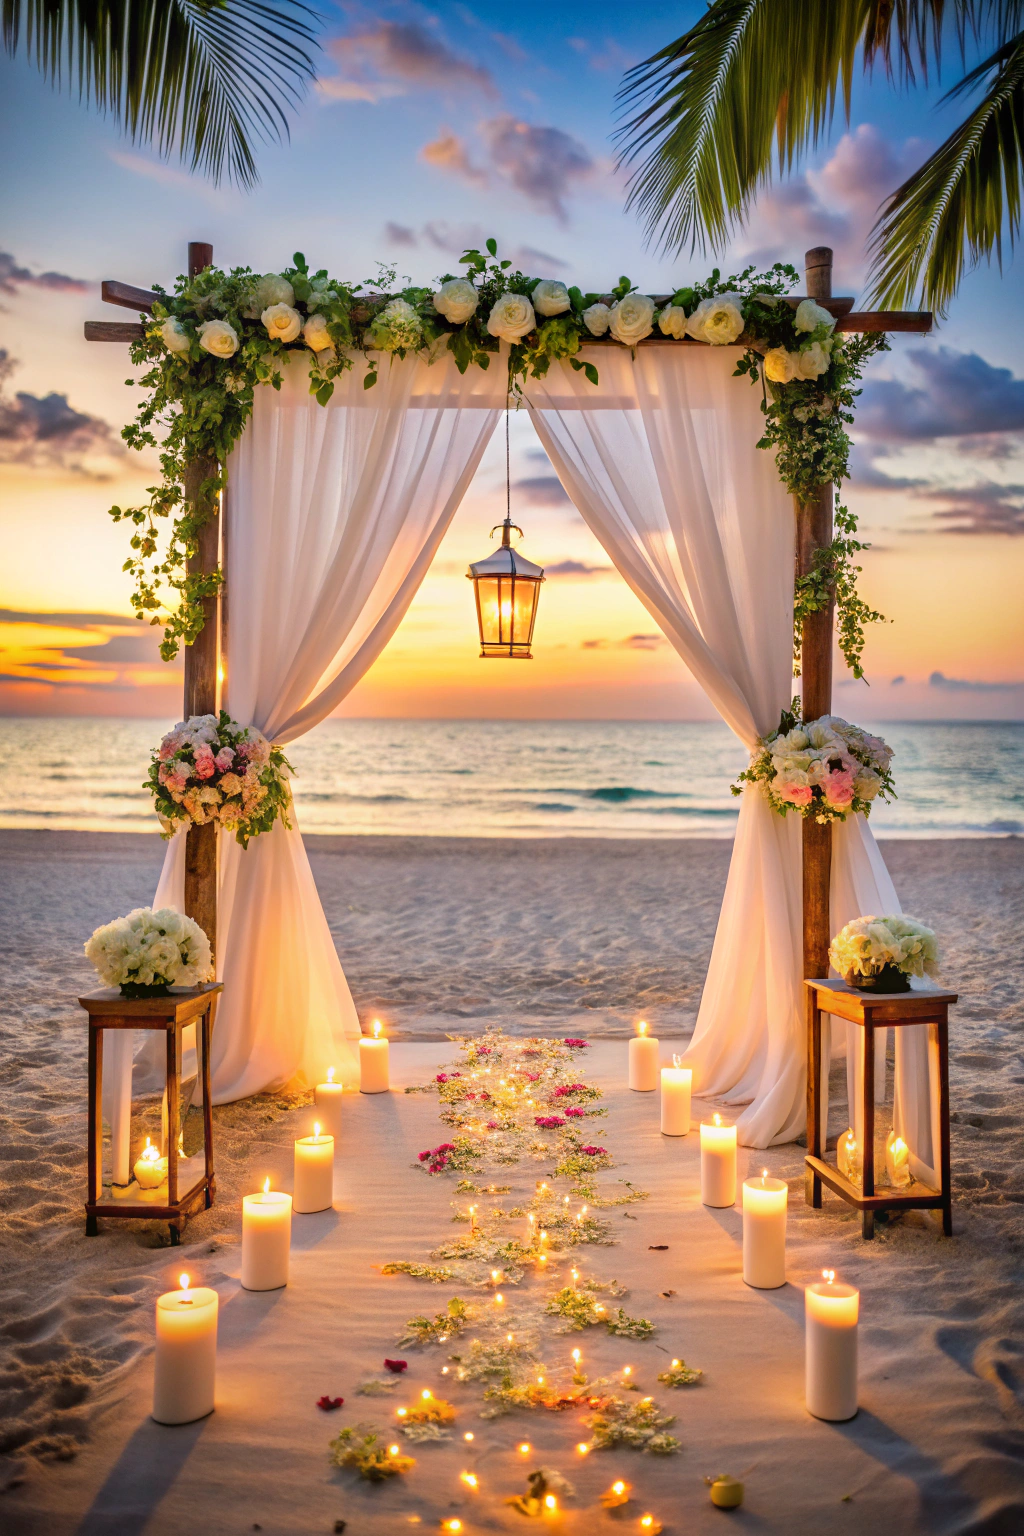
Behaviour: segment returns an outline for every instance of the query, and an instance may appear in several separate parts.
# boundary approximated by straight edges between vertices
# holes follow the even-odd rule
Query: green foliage
[[[578,1331],[590,1326],[609,1325],[609,1331],[618,1331],[610,1327],[611,1314],[602,1296],[624,1296],[628,1292],[616,1281],[601,1283],[589,1279],[576,1282],[576,1286],[565,1286],[550,1297],[545,1307],[546,1314],[563,1318],[566,1326],[560,1332]]]
[[[315,71],[314,56],[318,18],[312,7],[292,0],[152,0],[3,0],[3,34],[6,51],[15,56],[24,38],[24,52],[53,84],[75,83],[80,96],[114,119],[131,140],[151,145],[162,157],[177,152],[185,164],[219,182],[224,174],[244,189],[259,182],[253,149],[256,139],[279,140],[288,136],[287,108],[297,104]]]
[[[607,1320],[607,1329],[610,1334],[640,1340],[650,1339],[656,1331],[656,1326],[647,1319],[630,1317],[620,1306]]]
[[[745,219],[758,193],[828,132],[840,103],[848,120],[857,61],[868,72],[878,63],[904,86],[938,68],[942,39],[954,41],[964,65],[969,45],[991,50],[939,104],[982,92],[981,99],[947,138],[889,198],[873,232],[873,302],[903,308],[920,293],[924,303],[943,314],[967,267],[1000,253],[1004,232],[1012,244],[1019,230],[1024,158],[1024,12],[1017,0],[904,0],[896,4],[868,0],[713,0],[689,31],[629,71],[619,98],[628,117],[618,134],[622,161],[633,166],[628,201],[641,215],[650,237],[671,251],[722,246]]]
[[[675,1422],[673,1415],[663,1415],[651,1397],[646,1397],[637,1402],[628,1402],[612,1397],[603,1401],[602,1405],[585,1421],[590,1431],[595,1449],[609,1449],[619,1446],[659,1455],[675,1454],[680,1448],[679,1440],[666,1432],[669,1425]]]
[[[446,1310],[435,1315],[433,1319],[420,1315],[407,1320],[404,1332],[398,1341],[400,1346],[411,1345],[424,1346],[434,1344],[442,1344],[461,1333],[469,1320],[469,1310],[466,1302],[458,1297],[452,1297],[447,1304]]]
[[[334,1466],[354,1469],[360,1477],[372,1482],[380,1482],[408,1472],[416,1464],[413,1458],[399,1454],[390,1454],[387,1440],[382,1432],[369,1425],[361,1424],[344,1429],[329,1444],[329,1459]]]
[[[857,591],[856,579],[862,569],[855,557],[870,546],[857,539],[857,520],[845,505],[837,504],[834,510],[834,536],[830,545],[815,552],[814,563],[810,572],[796,578],[794,593],[794,675],[800,675],[803,627],[808,616],[825,608],[834,601],[837,621],[837,642],[848,668],[855,678],[863,679],[862,654],[865,642],[864,625],[885,621],[884,616],[865,602]]]
[[[432,1283],[447,1283],[453,1278],[454,1272],[451,1268],[404,1261],[392,1261],[381,1266],[381,1274],[387,1275],[405,1274],[412,1278],[426,1280]]]
[[[288,828],[292,799],[289,778],[293,770],[282,749],[269,743],[250,727],[241,727],[222,709],[216,719],[216,733],[207,743],[214,755],[226,747],[235,753],[231,768],[225,771],[218,770],[204,782],[195,773],[195,741],[181,741],[168,758],[159,755],[163,747],[154,749],[144,787],[150,790],[162,827],[161,836],[167,841],[183,826],[200,825],[214,821],[226,831],[234,831],[237,842],[245,849],[251,838],[269,830],[278,818]],[[179,767],[192,782],[174,795],[161,778],[161,772]],[[263,762],[246,749],[254,737],[259,741]]]
[[[657,1378],[659,1382],[670,1388],[677,1388],[697,1384],[703,1379],[703,1371],[698,1368],[688,1367],[684,1361],[674,1362],[667,1371],[660,1373]]]

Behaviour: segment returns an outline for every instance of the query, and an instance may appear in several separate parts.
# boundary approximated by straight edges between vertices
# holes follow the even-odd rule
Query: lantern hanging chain
[[[518,525],[514,525],[511,520],[511,490],[510,467],[510,422],[508,406],[506,409],[506,517],[502,526],[502,547],[511,547],[511,534],[513,530],[523,537],[523,531]],[[492,530],[492,536],[496,529]]]

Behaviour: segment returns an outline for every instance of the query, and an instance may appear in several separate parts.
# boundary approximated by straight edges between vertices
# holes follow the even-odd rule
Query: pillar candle
[[[322,1124],[326,1132],[335,1138],[336,1145],[340,1141],[342,1126],[342,1107],[343,1085],[334,1081],[334,1067],[327,1067],[327,1081],[316,1085],[314,1092],[314,1101]]]
[[[217,1291],[204,1287],[189,1288],[189,1275],[181,1275],[181,1289],[160,1295],[156,1304],[156,1345],[152,1418],[161,1424],[184,1424],[204,1417],[214,1409],[218,1305]]]
[[[653,1091],[658,1087],[659,1069],[659,1041],[647,1034],[648,1025],[644,1021],[637,1025],[637,1034],[629,1043],[628,1070],[628,1085],[631,1090],[643,1092]]]
[[[285,1193],[270,1191],[268,1178],[261,1193],[245,1196],[243,1203],[241,1285],[248,1291],[262,1291],[280,1288],[288,1284],[292,1204],[292,1197]]]
[[[834,1283],[834,1271],[823,1271],[824,1279],[807,1287],[805,1293],[806,1353],[805,1399],[809,1413],[820,1419],[837,1422],[851,1419],[857,1413],[857,1400],[859,1291],[851,1285]]]
[[[717,1112],[711,1122],[700,1122],[701,1166],[701,1198],[704,1205],[716,1208],[734,1206],[736,1193],[736,1155],[737,1141],[735,1125],[725,1126]]]
[[[743,1220],[743,1280],[751,1287],[769,1289],[785,1285],[786,1234],[788,1187],[785,1181],[768,1177],[766,1169],[761,1177],[744,1181],[742,1192]]]
[[[364,1093],[376,1093],[389,1091],[389,1044],[387,1039],[381,1037],[381,1025],[376,1019],[373,1023],[373,1036],[361,1038],[359,1044],[360,1074],[360,1091]]]
[[[297,1139],[294,1144],[294,1183],[293,1210],[298,1213],[311,1213],[331,1208],[333,1201],[334,1137],[321,1134],[320,1124],[316,1122],[313,1136]]]
[[[690,1130],[692,1069],[680,1067],[680,1057],[673,1054],[673,1066],[661,1068],[661,1134],[684,1137]]]

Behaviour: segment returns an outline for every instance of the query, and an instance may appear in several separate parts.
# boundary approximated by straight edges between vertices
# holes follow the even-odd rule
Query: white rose
[[[534,310],[529,297],[510,292],[502,295],[495,304],[488,319],[488,330],[490,334],[511,343],[518,342],[535,327],[536,321]]]
[[[307,318],[303,327],[303,338],[309,348],[318,353],[332,346],[327,320],[321,314],[312,314]]]
[[[608,331],[611,313],[610,307],[602,302],[597,302],[587,308],[583,313],[583,320],[591,334],[597,337],[604,336]]]
[[[853,785],[856,796],[861,800],[870,801],[878,794],[882,783],[880,776],[868,768],[861,767],[854,777]]]
[[[814,380],[827,370],[830,361],[828,349],[819,342],[814,342],[808,347],[803,348],[794,355],[796,376],[802,379]]]
[[[189,351],[190,339],[177,317],[169,317],[161,324],[159,332],[160,336],[168,350],[173,353],[181,353]]]
[[[742,313],[740,296],[734,293],[718,294],[706,302],[708,306],[703,323],[704,339],[714,345],[726,345],[736,341],[744,329],[744,321]]]
[[[661,311],[658,321],[659,328],[663,334],[676,339],[680,339],[685,336],[687,327],[687,317],[684,309],[680,306],[670,304]]]
[[[214,357],[228,358],[238,350],[239,342],[238,335],[230,324],[224,321],[206,321],[200,327],[198,333],[200,346]]]
[[[796,356],[780,346],[771,349],[765,354],[764,361],[765,374],[770,381],[780,384],[785,384],[793,380],[796,375]]]
[[[532,301],[536,312],[545,317],[551,317],[562,313],[570,308],[571,301],[565,284],[557,280],[542,280],[535,288],[532,295]]]
[[[652,333],[655,310],[654,301],[648,296],[633,292],[611,307],[609,328],[614,339],[625,345],[633,346]]]
[[[302,328],[301,315],[289,304],[281,302],[271,305],[262,312],[261,319],[270,337],[285,343],[295,340],[299,335]]]
[[[259,278],[254,289],[253,297],[246,312],[246,317],[254,319],[260,316],[263,310],[277,304],[286,304],[290,306],[294,304],[294,291],[290,281],[272,273]]]
[[[433,295],[434,308],[452,324],[462,324],[469,320],[478,307],[479,295],[472,282],[465,278],[456,278],[446,281]]]
[[[801,301],[796,310],[794,323],[797,330],[811,332],[819,325],[827,325],[830,332],[834,328],[836,321],[829,311],[820,306],[815,300],[808,298]]]

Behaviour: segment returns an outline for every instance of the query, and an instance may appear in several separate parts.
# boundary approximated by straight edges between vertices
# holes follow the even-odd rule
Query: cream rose
[[[288,303],[280,302],[271,305],[262,312],[261,320],[271,338],[286,343],[293,341],[298,337],[302,328],[302,320],[299,312]]]
[[[633,293],[613,305],[610,313],[609,328],[614,339],[627,346],[633,346],[652,333],[655,310],[654,301],[649,296]]]
[[[537,313],[545,317],[551,317],[562,313],[570,308],[571,301],[565,284],[557,280],[542,280],[535,288],[532,295],[532,302]]]
[[[589,332],[596,337],[603,337],[609,329],[611,310],[609,306],[602,302],[597,302],[585,309],[582,318]]]
[[[303,338],[309,348],[318,353],[331,347],[332,343],[326,318],[319,314],[312,314],[307,318],[303,327]]]
[[[794,355],[795,359],[796,376],[802,379],[811,380],[818,378],[829,366],[829,350],[819,342],[814,342],[808,347],[803,348]]]
[[[488,330],[490,334],[512,343],[518,342],[536,326],[536,318],[532,304],[528,296],[510,292],[502,295],[494,305],[488,319]]]
[[[452,324],[462,324],[470,319],[478,307],[479,295],[472,282],[465,278],[453,278],[442,284],[439,290],[433,294],[434,308]]]
[[[159,328],[159,334],[168,350],[173,353],[181,353],[189,351],[190,339],[177,317],[168,317]]]
[[[283,277],[273,274],[267,274],[258,279],[249,305],[246,311],[246,318],[257,319],[263,310],[277,304],[286,304],[290,306],[294,304],[294,291],[290,282]]]
[[[796,356],[781,346],[770,349],[765,355],[764,360],[765,374],[770,381],[780,384],[790,383],[796,376]]]
[[[670,304],[663,309],[659,315],[658,324],[660,331],[666,336],[676,339],[680,339],[686,335],[687,317],[683,307]]]
[[[213,356],[220,358],[229,358],[239,349],[239,338],[233,327],[227,321],[206,321],[199,327],[198,336],[200,346]]]
[[[744,328],[740,295],[729,292],[702,300],[687,321],[687,334],[696,339],[715,345],[726,345],[736,340]]]
[[[819,325],[826,325],[831,333],[837,321],[829,312],[810,298],[801,301],[796,310],[794,322],[796,329],[809,332],[814,330]]]

